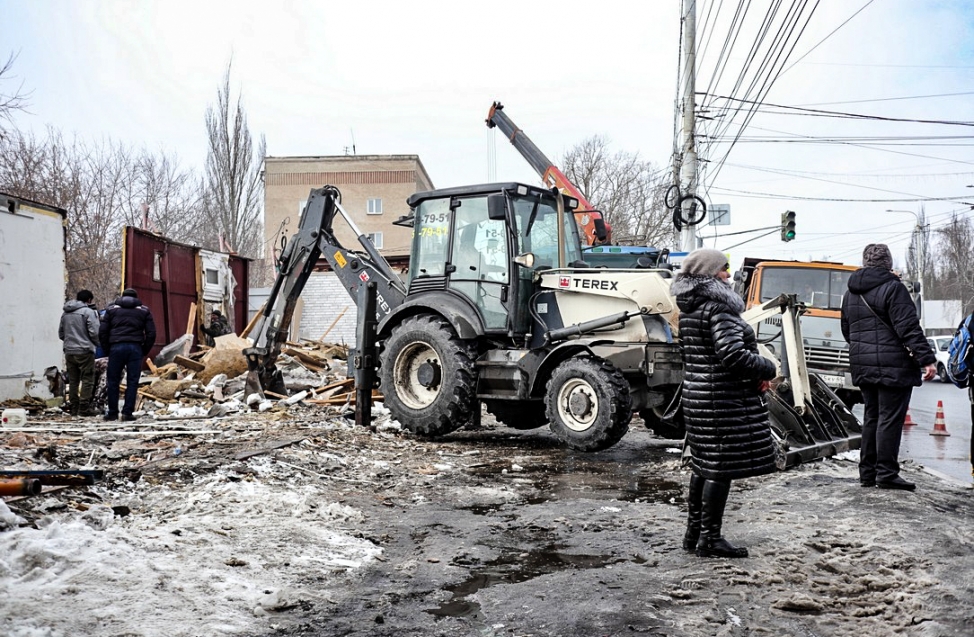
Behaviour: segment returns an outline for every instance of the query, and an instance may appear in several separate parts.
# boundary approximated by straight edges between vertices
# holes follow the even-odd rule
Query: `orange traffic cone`
[[[941,399],[938,403],[936,415],[933,429],[930,433],[930,435],[941,436],[951,436],[947,431],[944,418],[942,401]]]
[[[904,427],[909,426],[914,426],[918,423],[912,420],[911,415],[909,409],[908,409],[906,413],[905,419],[903,425]]]

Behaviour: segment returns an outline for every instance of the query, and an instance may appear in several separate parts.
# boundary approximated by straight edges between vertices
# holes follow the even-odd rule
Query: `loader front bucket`
[[[812,399],[811,405],[806,403],[802,414],[795,408],[791,389],[786,381],[767,392],[772,430],[782,447],[784,457],[782,469],[818,459],[831,457],[841,452],[859,449],[861,440],[862,424],[858,419],[823,381],[816,374],[809,374]]]

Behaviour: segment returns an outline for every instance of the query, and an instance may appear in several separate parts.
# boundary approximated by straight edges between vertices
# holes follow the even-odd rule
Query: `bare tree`
[[[937,293],[944,299],[960,299],[965,315],[974,309],[974,226],[970,218],[954,214],[947,226],[937,229],[938,241],[935,269]]]
[[[608,141],[604,137],[594,136],[573,147],[565,154],[562,163],[564,173],[613,228],[613,242],[620,244],[668,246],[673,244],[674,238],[670,217],[663,203],[665,189],[664,176],[652,163],[640,161],[638,155],[625,152],[610,154]]]
[[[0,138],[4,137],[3,121],[12,124],[13,113],[25,110],[27,103],[26,96],[23,92],[23,84],[22,80],[17,86],[12,87],[14,80],[11,76],[11,71],[17,55],[12,52],[5,62],[0,65]],[[10,86],[13,88],[4,88]]]
[[[129,195],[130,202],[127,214],[127,223],[159,234],[169,239],[190,244],[197,244],[206,231],[206,221],[203,214],[204,185],[194,172],[181,169],[176,158],[165,154],[157,155],[144,151],[134,159],[132,180]]]
[[[231,250],[248,257],[259,257],[263,240],[262,217],[263,184],[261,171],[266,151],[266,144],[263,136],[255,152],[241,97],[237,97],[236,104],[231,107],[230,88],[230,65],[228,65],[222,84],[218,90],[216,106],[207,108],[206,125],[208,136],[208,153],[205,173],[205,213],[215,226],[207,243],[223,241]]]
[[[145,226],[144,205],[152,214],[155,230],[173,238],[189,242],[193,237],[198,220],[201,183],[193,174],[181,171],[167,156],[156,157],[146,152],[135,154],[120,144],[109,141],[90,146],[76,139],[66,140],[56,129],[49,129],[43,140],[16,131],[0,141],[0,190],[25,198],[61,207],[67,211],[66,238],[66,259],[69,291],[87,287],[94,292],[99,303],[107,303],[118,294],[121,275],[121,249],[122,230],[125,225]]]

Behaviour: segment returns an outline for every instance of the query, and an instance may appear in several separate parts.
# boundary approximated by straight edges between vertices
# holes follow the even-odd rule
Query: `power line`
[[[811,53],[823,43],[831,37],[872,3],[875,0],[868,0],[865,5],[864,5],[844,21],[817,43],[803,55],[782,71],[782,74],[788,71],[807,57]]]
[[[913,96],[908,96],[885,98],[877,98],[861,100],[842,101],[804,104],[803,107],[814,106],[822,106],[848,104],[868,103],[894,101],[951,97],[974,95],[974,92],[961,92],[957,93],[948,93]]]
[[[738,190],[713,186],[714,190],[744,197],[801,201],[819,201],[865,203],[912,203],[940,201],[962,202],[966,205],[974,206],[974,204],[963,201],[970,197],[921,197],[894,199],[866,199],[810,197]]]
[[[717,99],[725,99],[731,101],[753,104],[763,108],[777,108],[787,111],[797,111],[819,116],[823,116],[848,119],[882,121],[912,123],[920,123],[974,127],[974,122],[966,121],[940,120],[933,120],[906,118],[901,118],[824,110],[759,102],[728,96],[713,96]],[[764,111],[767,114],[784,114]]]
[[[738,131],[738,138],[756,115],[759,106],[781,74],[781,68],[787,61],[805,30],[819,4],[818,0],[811,9],[787,53],[784,55],[784,50],[789,40],[797,27],[802,13],[807,5],[807,1],[802,3],[801,7],[793,3],[791,7],[795,10],[789,24],[783,25],[775,39],[779,46],[771,46],[776,49],[774,59],[768,67],[768,73],[757,92],[760,101],[742,100],[751,105]],[[710,183],[714,182],[736,142],[732,141],[726,151],[718,162],[716,168],[712,174]],[[761,72],[759,68],[759,73],[755,75],[755,81],[751,83],[753,87]],[[771,77],[774,67],[778,65],[778,71]],[[771,52],[765,59],[767,62]],[[784,35],[787,27],[788,33]]]

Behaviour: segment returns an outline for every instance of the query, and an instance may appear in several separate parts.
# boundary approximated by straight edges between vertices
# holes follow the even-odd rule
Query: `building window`
[[[367,214],[374,215],[382,214],[382,202],[381,198],[369,198],[367,204]]]
[[[372,233],[366,233],[365,237],[369,238],[377,249],[383,249],[383,232],[374,232]]]
[[[205,283],[208,285],[219,285],[219,272],[215,269],[211,269],[207,268],[205,271]]]

